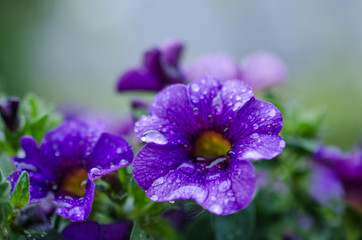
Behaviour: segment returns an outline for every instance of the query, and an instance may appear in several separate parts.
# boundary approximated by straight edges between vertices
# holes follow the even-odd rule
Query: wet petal
[[[89,177],[92,180],[116,170],[129,165],[132,163],[133,157],[132,147],[128,143],[128,142],[121,137],[107,133],[103,133],[99,139],[92,152],[88,161]]]
[[[259,134],[278,134],[281,130],[283,125],[283,121],[282,116],[280,112],[275,106],[270,103],[253,98],[251,98],[243,107],[238,110],[237,114],[234,114],[233,121],[229,128],[230,128],[228,135],[230,140],[233,141],[242,137],[249,136],[256,133]]]
[[[171,124],[178,126],[181,130],[185,131],[189,134],[193,134],[200,126],[196,122],[186,86],[181,84],[175,84],[168,87],[163,90],[156,95],[149,109],[150,115],[154,115],[160,118],[167,119]]]
[[[231,154],[234,155],[237,159],[254,161],[259,160],[267,160],[272,159],[278,155],[282,152],[285,146],[285,142],[280,136],[276,135],[271,135],[255,133],[239,140],[233,144]]]
[[[185,144],[189,142],[190,136],[186,132],[182,130],[176,125],[171,124],[167,119],[162,119],[156,116],[143,116],[135,123],[135,132],[138,138],[145,142],[152,142],[157,144],[166,145],[170,145]]]
[[[122,75],[119,79],[117,83],[117,90],[120,92],[126,91],[139,90],[158,91],[162,89],[164,85],[162,81],[156,76],[149,70],[145,68],[135,68],[137,69],[133,69],[129,70]]]
[[[79,197],[74,198],[70,196],[56,196],[54,200],[57,205],[56,213],[64,218],[68,218],[73,221],[84,221],[89,215],[91,211],[93,199],[94,198],[95,186],[94,182],[90,180],[87,181],[85,196]]]

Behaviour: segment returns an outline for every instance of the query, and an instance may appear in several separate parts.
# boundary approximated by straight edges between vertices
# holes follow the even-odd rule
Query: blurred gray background
[[[189,63],[201,54],[217,52],[225,52],[240,60],[247,54],[262,49],[271,51],[279,55],[288,64],[290,76],[287,84],[276,89],[285,99],[297,98],[304,102],[306,108],[322,106],[327,112],[326,122],[329,132],[325,141],[347,148],[355,144],[362,136],[362,1],[354,0],[345,1],[339,0],[238,0],[221,1],[217,0],[109,0],[105,1],[75,0],[54,1],[44,0],[34,1],[0,0],[0,90],[21,96],[28,91],[34,92],[46,99],[60,105],[74,102],[96,108],[107,108],[117,112],[126,107],[126,96],[117,95],[114,90],[116,79],[122,71],[139,63],[144,50],[158,44],[171,37],[176,37],[187,43],[183,63]]]

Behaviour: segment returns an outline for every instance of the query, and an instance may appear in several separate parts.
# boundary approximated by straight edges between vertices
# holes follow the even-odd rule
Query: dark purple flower
[[[317,163],[326,167],[332,171],[336,179],[340,182],[344,189],[346,202],[352,206],[356,209],[362,214],[362,149],[357,148],[347,153],[343,153],[341,150],[336,147],[332,146],[327,146],[321,145],[315,154],[314,159]],[[324,184],[325,191],[330,191],[331,189],[330,184]]]
[[[110,224],[100,224],[91,220],[90,222],[80,222],[71,224],[66,227],[62,232],[63,237],[67,240],[124,240],[128,240],[130,236],[130,233],[133,225],[129,222],[124,221],[122,222],[118,222]]]
[[[143,60],[142,66],[131,69],[122,74],[117,83],[117,90],[121,92],[124,91],[136,90],[155,91],[159,91],[167,85],[174,83],[184,83],[184,77],[179,67],[179,60],[181,56],[183,48],[183,44],[175,40],[166,42],[161,48],[153,48],[145,52]]]
[[[3,99],[0,103],[0,114],[5,125],[10,131],[16,131],[19,125],[18,113],[19,99],[15,97],[11,97],[9,98]]]
[[[25,170],[29,173],[30,181],[30,203],[40,201],[50,192],[54,192],[54,201],[57,205],[56,213],[66,218],[77,221],[81,221],[88,217],[91,210],[95,189],[95,185],[94,180],[113,171],[131,164],[133,156],[131,146],[121,137],[102,132],[102,126],[98,124],[90,125],[77,121],[67,121],[55,129],[47,133],[38,148],[36,141],[31,137],[23,137],[20,142],[25,154],[25,158],[13,158],[14,164],[18,171],[13,173],[9,178],[13,188],[21,171]]]
[[[287,68],[283,61],[277,56],[268,52],[257,52],[248,56],[243,60],[240,66],[235,59],[226,54],[214,54],[206,55],[201,57],[191,64],[186,72],[187,79],[194,80],[207,76],[211,76],[223,81],[234,79],[238,79],[243,81],[250,86],[251,86],[254,91],[259,91],[277,84],[284,83],[287,77]]]
[[[204,78],[193,82],[187,86],[180,84],[173,85],[163,90],[156,95],[149,109],[150,116],[144,116],[135,124],[135,133],[143,142],[148,142],[140,151],[135,158],[133,168],[134,179],[140,187],[146,190],[146,195],[154,201],[171,201],[179,199],[192,199],[210,212],[221,215],[231,214],[246,207],[252,199],[255,191],[255,171],[251,161],[274,158],[283,150],[285,143],[279,135],[283,123],[281,114],[277,108],[271,104],[254,98],[252,89],[241,81],[235,80],[225,81],[222,86],[219,81],[213,78]]]

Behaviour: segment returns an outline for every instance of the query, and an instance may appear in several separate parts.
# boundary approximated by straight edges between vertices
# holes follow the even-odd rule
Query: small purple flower
[[[165,89],[156,95],[149,109],[150,116],[144,116],[135,124],[135,133],[143,141],[148,143],[140,151],[135,158],[133,166],[134,179],[140,187],[144,189],[147,196],[154,201],[171,201],[179,199],[192,199],[210,212],[220,215],[231,214],[248,206],[253,197],[255,189],[255,171],[251,161],[274,158],[284,149],[285,143],[279,135],[283,122],[281,114],[277,108],[271,104],[254,98],[252,89],[241,81],[235,80],[226,81],[222,84],[214,78],[204,78],[193,82],[188,85],[176,84]]]
[[[223,81],[237,79],[243,81],[250,86],[255,91],[259,91],[277,84],[284,83],[287,77],[287,68],[284,62],[276,55],[268,52],[257,52],[248,56],[243,60],[240,66],[235,59],[226,54],[210,54],[201,57],[191,64],[186,72],[187,79],[194,80],[207,76],[211,76]]]
[[[250,86],[251,86],[254,91],[259,91],[270,87],[275,85],[284,83],[286,81],[288,73],[287,68],[284,62],[276,55],[272,53],[268,52],[261,51],[252,54],[248,56],[242,61],[241,68],[241,80]]]
[[[341,150],[336,147],[332,146],[327,146],[321,145],[315,154],[314,159],[316,163],[323,166],[327,168],[332,172],[336,179],[343,188],[345,195],[346,202],[352,206],[362,214],[362,149],[357,148],[347,153],[343,153]],[[327,183],[323,185],[327,192],[331,191],[331,185]]]
[[[5,125],[10,131],[16,131],[19,125],[18,111],[19,103],[19,99],[15,97],[9,97],[11,98],[3,99],[0,103],[0,114]]]
[[[123,74],[122,74],[117,83],[117,88],[118,92],[135,90],[156,91],[159,91],[167,85],[174,83],[184,83],[184,77],[179,67],[179,60],[181,56],[183,48],[183,44],[176,40],[170,40],[164,44],[161,48],[153,48],[145,52],[143,59],[143,63],[141,67],[137,67],[129,70]]]
[[[130,236],[130,233],[133,225],[129,222],[124,221],[122,222],[118,222],[110,224],[100,224],[91,220],[90,222],[80,222],[71,224],[66,227],[62,232],[63,237],[67,240],[75,240],[73,239],[82,240],[128,240]]]
[[[195,80],[204,77],[214,77],[222,81],[230,80],[235,79],[241,79],[241,71],[238,63],[235,59],[228,55],[223,53],[217,54],[211,54],[202,56],[191,64],[186,72],[187,78],[190,80]]]
[[[54,201],[57,205],[56,213],[65,218],[68,218],[74,221],[81,221],[87,218],[91,211],[95,188],[94,180],[113,171],[131,164],[133,156],[131,146],[121,137],[102,132],[103,127],[99,124],[90,125],[77,121],[68,121],[46,134],[38,148],[36,141],[31,137],[23,137],[20,142],[25,154],[25,158],[13,158],[14,164],[18,171],[14,172],[9,178],[13,188],[21,172],[25,170],[29,173],[30,181],[30,203],[38,202],[45,198],[49,192],[53,192],[54,196]]]

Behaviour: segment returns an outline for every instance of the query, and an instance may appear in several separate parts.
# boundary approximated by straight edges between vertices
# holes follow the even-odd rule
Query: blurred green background
[[[304,104],[304,108],[316,108],[326,111],[327,143],[335,144],[347,149],[361,140],[362,132],[362,1],[322,0],[301,0],[297,1],[283,0],[230,0],[226,1],[212,0],[161,0],[147,1],[143,0],[74,1],[70,0],[58,1],[41,0],[37,1],[0,0],[0,89],[8,93],[21,96],[28,91],[34,92],[47,100],[60,105],[75,103],[98,108],[106,108],[117,112],[125,108],[127,96],[117,95],[114,90],[116,79],[123,70],[139,63],[143,51],[147,48],[161,43],[169,37],[176,37],[183,40],[187,46],[184,58],[186,64],[202,54],[216,52],[227,52],[240,61],[246,54],[262,49],[274,52],[286,61],[291,73],[287,84],[275,89],[287,101],[292,98],[300,99]]]

